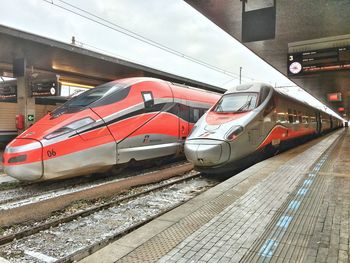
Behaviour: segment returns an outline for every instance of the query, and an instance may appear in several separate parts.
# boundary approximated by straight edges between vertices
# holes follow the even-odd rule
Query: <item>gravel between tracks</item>
[[[12,262],[52,262],[65,257],[91,245],[112,237],[136,224],[143,222],[152,217],[193,197],[210,186],[211,182],[205,179],[201,178],[169,187],[164,189],[121,204],[80,219],[41,232],[34,235],[11,243],[0,247],[0,255]]]
[[[53,213],[48,217],[44,219],[40,220],[32,220],[2,228],[0,228],[0,245],[3,244],[2,238],[8,237],[17,233],[45,224],[49,224],[53,222],[73,215],[79,213],[95,208],[105,205],[112,202],[119,202],[119,200],[126,199],[140,193],[145,193],[145,191],[149,191],[157,187],[162,186],[168,184],[175,183],[180,179],[191,178],[199,173],[193,170],[183,176],[175,177],[153,184],[138,186],[121,192],[114,196],[110,197],[100,198],[93,200],[79,200],[70,204],[62,210]]]
[[[57,211],[62,209],[71,203],[80,200],[90,200],[105,197],[112,196],[120,192],[135,186],[158,182],[159,180],[163,180],[185,173],[192,169],[192,165],[188,164],[185,164],[173,167],[154,172],[110,182],[78,191],[71,191],[62,195],[56,192],[48,197],[45,195],[43,199],[37,200],[39,198],[34,196],[34,199],[24,203],[19,206],[14,206],[7,203],[0,212],[0,227],[8,226],[30,220],[38,220],[49,216],[52,212]]]

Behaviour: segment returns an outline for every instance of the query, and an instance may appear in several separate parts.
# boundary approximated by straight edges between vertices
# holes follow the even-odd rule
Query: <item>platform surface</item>
[[[160,262],[164,263],[177,262],[349,262],[350,162],[350,134],[348,130],[339,130],[259,163],[251,167],[191,200],[183,205],[167,213],[82,260],[81,262]]]

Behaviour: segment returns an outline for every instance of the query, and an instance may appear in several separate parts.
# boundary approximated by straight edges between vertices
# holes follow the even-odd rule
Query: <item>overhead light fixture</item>
[[[2,74],[3,77],[12,78],[13,78],[13,73],[11,72],[3,71]]]
[[[342,101],[342,95],[339,91],[338,93],[328,93],[327,96],[327,100],[331,102],[336,101]]]
[[[61,85],[69,86],[78,87],[90,89],[90,88],[94,88],[95,86],[81,84],[69,82],[62,81],[58,81],[62,84]]]

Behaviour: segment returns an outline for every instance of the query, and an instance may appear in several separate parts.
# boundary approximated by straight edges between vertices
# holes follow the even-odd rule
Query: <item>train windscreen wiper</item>
[[[248,110],[251,104],[252,98],[251,96],[250,99],[237,110],[236,111],[236,112],[240,112],[245,111],[243,110],[247,108]]]

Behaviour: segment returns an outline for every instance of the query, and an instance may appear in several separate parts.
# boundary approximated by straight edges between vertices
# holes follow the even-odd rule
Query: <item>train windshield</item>
[[[256,106],[258,95],[258,93],[232,93],[230,94],[224,95],[219,101],[213,109],[214,112],[232,113],[248,111],[254,109]]]
[[[74,97],[65,103],[60,107],[53,111],[51,115],[54,117],[56,117],[65,113],[72,113],[77,112],[84,109],[89,106],[100,106],[100,101],[106,101],[106,98],[110,97],[110,94],[114,99],[114,103],[120,97],[125,97],[118,94],[123,93],[126,93],[122,91],[126,89],[126,84],[117,83],[113,82],[110,82],[84,92],[78,96]],[[110,99],[107,101],[112,104],[113,100]],[[104,103],[107,104],[109,103]]]

